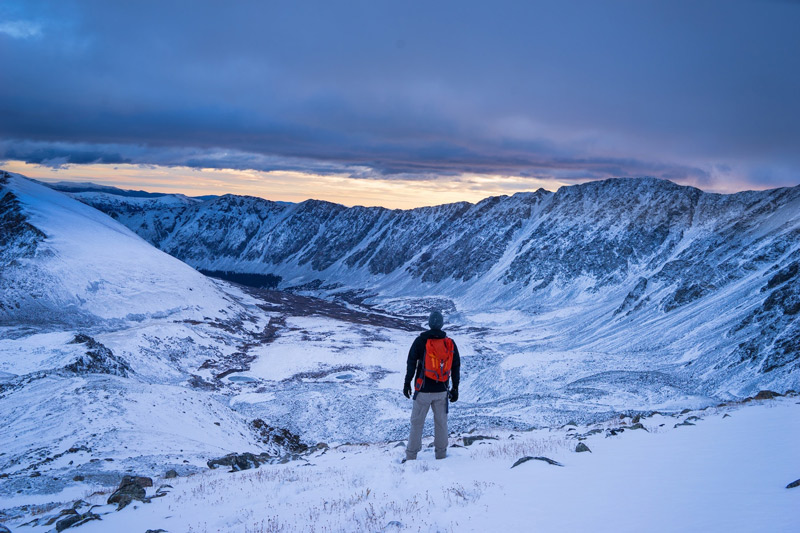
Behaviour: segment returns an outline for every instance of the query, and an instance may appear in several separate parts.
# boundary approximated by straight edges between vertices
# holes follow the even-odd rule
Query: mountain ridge
[[[572,317],[554,337],[592,346],[605,341],[604,350],[636,349],[652,345],[648,331],[653,327],[671,354],[700,352],[694,364],[706,370],[723,368],[746,376],[749,364],[762,373],[785,367],[794,375],[800,351],[800,329],[795,304],[800,298],[797,264],[800,259],[800,186],[729,194],[710,193],[656,178],[604,180],[547,191],[490,197],[475,204],[462,202],[405,210],[344,206],[327,202],[276,203],[258,198],[229,195],[194,204],[152,203],[144,210],[139,199],[114,199],[109,195],[77,194],[73,196],[104,210],[161,249],[199,269],[279,275],[282,288],[296,288],[310,295],[352,299],[379,307],[407,299],[435,297],[458,312],[482,313],[518,309],[537,320],[562,314]],[[769,283],[780,272],[786,281]]]

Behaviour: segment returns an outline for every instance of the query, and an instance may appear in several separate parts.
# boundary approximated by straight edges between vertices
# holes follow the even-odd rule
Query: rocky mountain
[[[709,193],[654,178],[608,180],[564,187],[553,193],[544,190],[490,198],[473,205],[465,202],[408,210],[344,206],[312,200],[296,204],[229,195],[203,202],[172,197],[152,199],[128,198],[102,193],[76,193],[77,198],[108,213],[164,251],[199,269],[278,275],[282,286],[329,297],[338,295],[401,312],[407,298],[438,297],[438,305],[474,314],[515,309],[532,316],[533,323],[551,329],[553,315],[565,318],[542,344],[603,346],[607,351],[650,350],[683,359],[689,372],[706,375],[709,370],[768,373],[781,369],[793,373],[798,369],[800,349],[800,187],[726,195]],[[730,383],[729,373],[721,382]]]

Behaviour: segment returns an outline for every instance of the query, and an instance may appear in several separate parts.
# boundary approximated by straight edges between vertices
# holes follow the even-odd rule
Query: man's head
[[[442,328],[444,322],[443,315],[438,311],[431,312],[428,320],[428,324],[430,329],[439,330]]]

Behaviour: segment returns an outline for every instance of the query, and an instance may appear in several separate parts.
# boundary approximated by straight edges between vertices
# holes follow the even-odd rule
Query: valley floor
[[[793,396],[667,416],[658,414],[640,420],[644,429],[635,429],[634,419],[624,418],[590,426],[488,434],[466,446],[465,437],[453,438],[447,459],[434,461],[432,448],[424,448],[417,461],[400,464],[404,449],[400,443],[344,445],[311,454],[303,460],[233,473],[218,468],[175,479],[155,479],[149,495],[166,483],[168,494],[147,504],[137,502],[116,513],[105,503],[108,493],[82,496],[87,502],[101,504],[94,512],[107,514],[78,528],[79,532],[143,532],[149,530],[173,532],[412,531],[706,531],[800,531],[800,487],[789,489],[785,487],[800,477],[800,398]],[[53,526],[22,526],[32,515],[6,522],[11,531],[51,531]],[[548,457],[564,466],[533,459],[511,468],[522,457]],[[40,520],[59,513],[61,506],[36,515]],[[577,443],[585,443],[592,452],[575,453]],[[0,500],[0,509],[14,502]]]

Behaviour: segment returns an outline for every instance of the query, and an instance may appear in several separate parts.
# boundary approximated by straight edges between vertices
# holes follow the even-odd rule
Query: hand
[[[403,393],[406,398],[410,398],[411,396],[411,384],[409,383],[404,383]]]
[[[449,391],[449,398],[451,403],[453,403],[457,401],[459,396],[457,388],[454,388]]]

